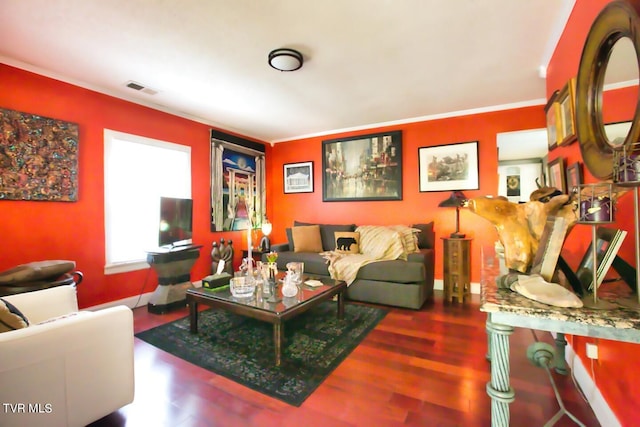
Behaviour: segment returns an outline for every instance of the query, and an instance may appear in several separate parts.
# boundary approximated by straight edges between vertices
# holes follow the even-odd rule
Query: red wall
[[[105,276],[104,197],[103,128],[172,142],[192,147],[192,194],[194,205],[194,243],[204,245],[201,254],[192,271],[192,280],[198,280],[210,273],[210,259],[211,243],[221,237],[232,238],[237,245],[241,240],[241,232],[225,233],[210,233],[208,224],[210,204],[209,199],[209,126],[144,107],[48,78],[0,64],[0,107],[73,122],[79,124],[79,196],[77,202],[0,201],[0,232],[3,242],[0,248],[0,271],[19,264],[46,259],[67,259],[76,261],[77,270],[84,272],[84,281],[78,288],[80,306],[85,307],[123,298],[154,290],[158,282],[155,273],[147,270]],[[238,249],[236,259],[240,257]]]
[[[574,336],[569,339],[585,366],[589,367],[591,362],[585,355],[586,342],[598,343],[599,351],[599,359],[593,365],[593,378],[605,399],[623,425],[636,425],[640,415],[640,386],[636,380],[640,356],[640,346],[632,344]],[[577,76],[582,48],[590,28],[598,14],[610,0],[591,0],[589,1],[577,1],[569,21],[548,67],[547,88],[547,97],[557,89],[561,89],[570,78]],[[628,263],[635,264],[635,258],[633,214],[633,198],[630,193],[619,198],[616,211],[616,222],[613,226],[629,231],[627,237],[619,253]],[[629,120],[628,113],[637,102],[637,90],[623,89],[605,94],[603,104],[607,106],[604,119],[606,123]],[[591,240],[591,230],[589,226],[577,225],[568,237],[563,249],[563,254],[575,269]],[[550,152],[549,159],[563,157],[566,165],[579,161],[583,163],[578,142],[568,146],[559,148]],[[584,167],[585,182],[589,183],[598,182]]]
[[[496,133],[546,127],[543,106],[538,106],[387,127],[369,129],[365,131],[345,133],[275,144],[270,157],[268,188],[269,218],[274,223],[273,242],[286,242],[285,228],[291,226],[294,220],[329,223],[384,224],[409,224],[435,221],[437,244],[435,277],[442,280],[442,244],[439,238],[451,234],[455,228],[455,210],[446,208],[438,208],[438,203],[449,197],[450,192],[419,192],[418,148],[460,142],[479,141],[480,190],[464,192],[467,197],[497,194],[498,184],[497,170],[498,166]],[[401,129],[403,142],[403,201],[352,202],[322,202],[322,140],[378,132]],[[474,238],[472,245],[472,282],[480,282],[480,252],[482,247],[493,246],[498,234],[489,222],[463,208],[460,215],[460,231]],[[283,165],[290,162],[314,161],[314,193],[283,194]]]

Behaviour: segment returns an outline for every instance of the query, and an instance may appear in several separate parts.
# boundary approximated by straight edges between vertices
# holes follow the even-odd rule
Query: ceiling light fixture
[[[268,56],[268,62],[271,67],[280,71],[294,71],[300,69],[303,64],[303,57],[301,53],[295,50],[286,48],[279,48],[281,49],[276,49],[270,52]]]

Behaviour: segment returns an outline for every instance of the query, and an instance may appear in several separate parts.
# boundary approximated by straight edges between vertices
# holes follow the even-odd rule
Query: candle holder
[[[592,275],[593,281],[593,298],[588,297],[584,297],[582,301],[585,307],[596,309],[614,309],[616,305],[607,301],[598,298],[598,288],[597,273],[598,269],[597,248],[597,225],[614,222],[614,211],[613,183],[581,184],[578,189],[578,200],[579,212],[578,223],[591,225],[592,229],[592,259],[593,271]]]
[[[640,143],[635,143],[628,146],[625,145],[620,148],[613,151],[613,179],[617,186],[640,186]]]

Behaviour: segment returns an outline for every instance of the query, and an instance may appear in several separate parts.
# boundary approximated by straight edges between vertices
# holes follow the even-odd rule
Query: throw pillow
[[[332,251],[336,249],[335,242],[336,244],[334,232],[351,232],[355,231],[356,225],[354,224],[319,224],[300,222],[302,221],[294,221],[294,226],[299,226],[320,225],[320,231],[323,248],[324,251]]]
[[[4,299],[0,298],[0,332],[5,332],[20,329],[27,327],[29,323],[26,317],[12,304]]]
[[[294,252],[310,252],[319,253],[323,251],[323,250],[320,232],[320,227],[316,224],[311,226],[294,226],[292,229],[292,234],[294,245]]]
[[[295,247],[294,246],[292,230],[289,226],[285,230],[287,238],[287,241],[289,248],[290,251],[294,251]]]
[[[435,245],[435,241],[434,222],[429,222],[431,223],[413,224],[412,227],[421,231],[418,234],[418,247],[421,249],[433,249]]]
[[[49,260],[47,261],[38,261],[20,265],[0,273],[0,284],[5,284],[7,285],[32,281],[54,279],[65,273],[75,269],[75,262],[66,260]]]
[[[347,253],[356,254],[360,252],[359,244],[360,240],[360,233],[356,232],[345,232],[335,231],[335,250],[340,253]]]
[[[398,232],[386,226],[360,226],[355,230],[360,233],[360,249],[361,253],[371,256],[376,259],[407,259],[407,255],[404,249],[401,238]]]
[[[419,252],[418,241],[417,235],[420,231],[419,229],[410,227],[403,225],[395,225],[389,227],[398,232],[401,238],[404,249],[407,254]]]

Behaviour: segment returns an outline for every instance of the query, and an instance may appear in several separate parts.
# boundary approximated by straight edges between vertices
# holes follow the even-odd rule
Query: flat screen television
[[[188,199],[165,197],[160,197],[160,204],[159,241],[159,247],[172,247],[188,245],[192,243],[192,200]]]

